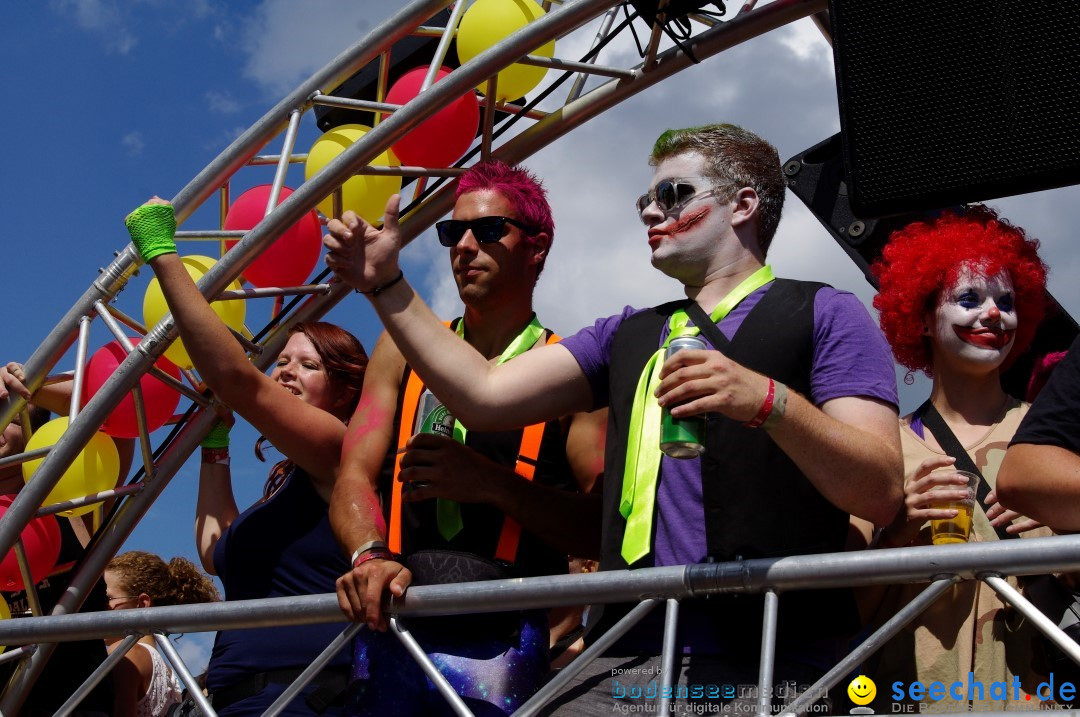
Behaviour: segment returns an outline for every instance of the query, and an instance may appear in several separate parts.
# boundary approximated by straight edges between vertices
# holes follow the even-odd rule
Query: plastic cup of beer
[[[952,496],[940,501],[932,501],[930,507],[936,509],[952,509],[957,511],[957,515],[950,518],[931,519],[932,542],[936,545],[963,543],[967,542],[970,536],[975,497],[980,477],[968,471],[950,469],[945,471],[962,477],[967,480],[966,486],[956,484],[940,485],[932,487],[931,492],[949,492],[953,494],[966,489],[967,495],[960,500]]]

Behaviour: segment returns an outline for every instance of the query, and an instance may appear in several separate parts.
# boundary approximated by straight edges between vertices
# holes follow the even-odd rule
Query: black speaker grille
[[[1021,193],[1074,183],[1080,164],[1080,2],[1073,0],[1022,2],[998,0],[939,0],[923,3],[888,0],[831,0],[841,124],[852,207],[861,216],[878,216]]]

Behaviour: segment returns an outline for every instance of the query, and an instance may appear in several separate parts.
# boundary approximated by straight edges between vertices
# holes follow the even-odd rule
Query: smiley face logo
[[[876,696],[876,685],[870,678],[864,675],[860,675],[849,683],[847,690],[848,695],[852,702],[857,705],[862,706],[868,705]]]

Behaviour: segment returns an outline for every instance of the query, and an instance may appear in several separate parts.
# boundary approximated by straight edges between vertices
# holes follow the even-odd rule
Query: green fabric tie
[[[681,308],[670,317],[668,336],[660,348],[648,360],[639,379],[632,408],[619,509],[626,522],[620,554],[629,566],[650,552],[657,481],[662,455],[659,447],[662,412],[655,398],[666,347],[676,337],[697,335],[701,330],[695,326],[688,326],[689,317]],[[771,267],[766,264],[741,283],[719,302],[709,316],[717,324],[736,306],[749,295],[774,279]]]
[[[125,218],[125,223],[132,241],[144,262],[148,262],[159,255],[177,252],[174,237],[176,225],[173,206],[165,204],[146,204],[139,207]]]
[[[497,360],[497,365],[504,363],[533,347],[546,331],[534,314],[530,322],[510,343],[503,351]],[[460,504],[455,501],[436,498],[436,514],[439,533],[448,542],[464,528],[461,516]],[[467,428],[455,418],[453,435],[455,440],[464,445],[467,435]],[[456,323],[456,334],[464,340],[464,319],[459,319]]]

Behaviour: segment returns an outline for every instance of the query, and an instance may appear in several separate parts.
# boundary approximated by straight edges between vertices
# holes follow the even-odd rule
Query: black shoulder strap
[[[686,309],[688,316],[693,319],[694,323],[709,340],[716,349],[722,351],[727,350],[730,344],[729,340],[725,337],[712,320],[695,301],[690,301]]]
[[[985,503],[990,490],[989,486],[982,474],[929,399],[916,410],[916,415],[920,417],[925,428],[929,429],[945,452],[956,460],[956,467],[978,475],[980,479],[977,490],[977,502],[980,508],[985,512]],[[1004,540],[1020,537],[1006,531],[1006,526],[993,526],[999,538]]]

